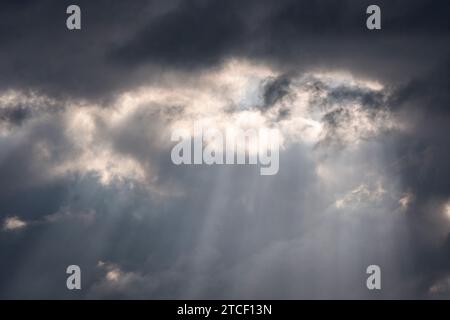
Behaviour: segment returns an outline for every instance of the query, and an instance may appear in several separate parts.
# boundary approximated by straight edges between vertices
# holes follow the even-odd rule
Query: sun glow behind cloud
[[[382,133],[402,129],[402,123],[385,108],[385,91],[381,84],[340,72],[308,72],[287,76],[268,66],[233,59],[221,67],[180,80],[148,84],[121,94],[107,105],[75,101],[60,102],[63,107],[60,111],[44,110],[36,111],[22,123],[7,127],[5,139],[10,144],[25,140],[45,125],[55,126],[63,143],[42,137],[33,146],[35,161],[47,175],[47,179],[77,176],[81,178],[95,177],[101,188],[115,187],[130,190],[145,190],[151,198],[173,201],[199,196],[192,193],[198,188],[208,195],[202,208],[206,213],[198,228],[198,242],[192,249],[192,257],[181,257],[179,263],[188,265],[194,274],[185,289],[189,297],[202,294],[203,274],[213,266],[223,240],[217,226],[226,226],[229,218],[251,219],[262,225],[279,215],[293,214],[274,223],[282,225],[288,220],[292,222],[283,227],[306,229],[309,222],[304,220],[303,215],[312,221],[325,212],[326,220],[316,221],[312,228],[318,232],[320,240],[334,242],[322,228],[327,229],[331,223],[346,224],[348,220],[371,215],[385,216],[391,200],[397,206],[402,193],[383,170],[384,164],[380,159],[367,161],[367,149],[376,150],[381,147],[376,142]],[[280,155],[280,171],[277,176],[263,180],[246,169],[232,176],[222,167],[212,170],[182,168],[171,166],[170,151],[174,143],[169,139],[174,129],[185,128],[190,134],[195,123],[224,132],[228,129],[272,129],[279,133]],[[121,292],[132,286],[139,286],[138,282],[150,283],[154,278],[140,272],[125,271],[114,263],[98,265],[106,272],[92,290],[98,294],[108,291]],[[278,246],[292,250],[295,255],[308,254],[289,247],[312,239],[293,231],[291,242],[280,242]],[[246,270],[257,259],[276,259],[270,256],[271,249],[267,248],[258,255],[249,257],[233,268]],[[235,234],[244,242],[249,238],[265,244],[267,235],[261,232],[262,228],[243,236],[242,229]],[[141,218],[158,214],[145,207],[136,216]],[[271,198],[286,212],[270,212]],[[260,277],[256,275],[246,283],[251,288],[258,287]],[[249,144],[246,151],[255,153],[259,150],[257,145]],[[295,202],[283,209],[284,195]],[[22,94],[18,92],[5,99],[14,104],[14,98]],[[224,200],[237,209],[231,213],[224,204]],[[304,193],[308,193],[306,204],[299,204]],[[309,205],[319,200],[321,208]],[[44,225],[38,220],[29,225]],[[350,245],[346,239],[339,246]],[[241,190],[235,184],[249,187]],[[49,221],[44,224],[62,221],[58,219]],[[229,199],[236,189],[241,191]],[[233,181],[245,175],[242,181]],[[269,143],[262,140],[263,148]],[[248,247],[243,243],[241,251]],[[262,270],[260,276],[267,278]]]
[[[356,92],[360,91],[365,94],[380,93],[384,87],[376,81],[360,80],[345,72],[314,72],[292,77],[288,88],[289,94],[276,102],[269,108],[263,109],[264,97],[264,85],[268,79],[273,79],[283,76],[269,67],[242,60],[232,59],[220,68],[200,74],[190,81],[146,86],[122,94],[110,105],[105,108],[99,106],[76,102],[67,102],[69,106],[62,116],[65,126],[66,134],[75,152],[73,157],[62,159],[51,168],[54,174],[62,175],[68,172],[97,172],[102,183],[107,184],[116,179],[130,179],[143,183],[150,178],[148,172],[150,167],[127,155],[116,152],[108,141],[107,133],[125,125],[128,120],[137,115],[148,117],[149,127],[157,116],[165,125],[166,133],[161,136],[170,137],[170,131],[179,128],[192,129],[194,122],[200,122],[206,127],[213,127],[223,131],[227,128],[252,129],[277,129],[280,133],[280,146],[286,148],[293,144],[304,143],[312,146],[329,141],[337,141],[347,148],[356,148],[361,141],[375,137],[384,130],[401,129],[401,124],[383,107],[373,110],[360,104],[358,99],[347,100],[329,99],[334,90],[342,88]],[[8,91],[0,96],[0,101],[3,106],[27,102],[30,109],[52,99],[34,94],[28,96],[19,92]],[[50,148],[43,142],[40,146],[40,153],[43,160],[50,158]],[[141,133],[150,145],[151,135],[144,126]],[[289,117],[278,119],[282,110],[287,110]],[[169,147],[170,142],[166,140],[166,145],[161,145],[161,150]],[[257,146],[249,146],[250,152],[257,150]]]

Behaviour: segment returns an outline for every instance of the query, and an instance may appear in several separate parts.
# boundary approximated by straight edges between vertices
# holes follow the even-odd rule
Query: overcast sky
[[[450,298],[450,292],[450,43],[449,1],[313,1],[216,0],[212,1],[41,1],[2,1],[0,11],[0,298],[164,298],[264,298],[268,299],[363,298]],[[171,162],[172,130],[189,127],[198,120],[216,127],[276,128],[281,134],[280,163],[277,175],[261,176],[258,165],[176,165]],[[381,266],[382,291],[369,291],[366,287],[366,267],[373,264]],[[82,291],[66,289],[67,265],[80,265],[82,272]],[[382,30],[366,29],[366,7],[372,3],[381,7]],[[67,5],[80,5],[82,30],[69,31],[66,27]]]

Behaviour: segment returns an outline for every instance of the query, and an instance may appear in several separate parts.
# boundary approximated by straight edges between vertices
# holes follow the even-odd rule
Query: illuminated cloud
[[[450,202],[447,202],[444,207],[444,213],[447,218],[450,219]]]
[[[380,183],[372,188],[364,184],[360,185],[346,194],[340,199],[336,200],[335,204],[338,209],[353,208],[363,206],[368,206],[374,203],[374,202],[378,202],[382,199],[386,192]]]
[[[71,157],[57,157],[49,141],[41,141],[35,145],[37,159],[44,162],[55,160],[49,171],[50,176],[63,176],[71,173],[96,174],[103,185],[126,182],[145,184],[151,190],[165,195],[168,191],[155,185],[158,173],[154,163],[132,153],[118,151],[115,144],[116,132],[138,134],[142,148],[148,148],[148,152],[168,150],[171,146],[170,135],[172,131],[182,128],[191,131],[195,123],[225,131],[229,129],[277,129],[280,134],[280,144],[283,149],[293,144],[308,144],[325,147],[336,142],[347,148],[356,148],[360,142],[372,138],[387,130],[400,129],[400,122],[394,119],[384,105],[366,106],[365,103],[384,103],[386,97],[381,84],[363,79],[359,80],[349,73],[309,73],[291,78],[281,87],[284,93],[272,101],[270,108],[263,107],[268,94],[274,94],[274,85],[268,87],[268,82],[288,78],[269,67],[244,60],[232,59],[213,72],[202,74],[193,81],[169,83],[162,83],[157,86],[146,86],[121,94],[107,108],[77,100],[60,102],[66,109],[52,115],[45,112],[37,112],[30,116],[29,122],[24,124],[31,128],[35,125],[47,120],[63,121],[64,130],[63,135],[70,149]],[[34,94],[29,97],[21,92],[9,91],[0,97],[8,105],[20,104],[24,101],[35,103],[49,101],[47,97]],[[134,125],[138,118],[140,123],[135,133],[125,126]],[[155,141],[155,124],[160,131]],[[376,102],[365,99],[374,94]],[[258,148],[250,146],[250,153]],[[50,105],[59,104],[53,100]],[[171,109],[166,106],[179,106]],[[17,133],[11,132],[12,137]]]
[[[27,226],[27,222],[26,222],[15,216],[11,217],[9,217],[4,220],[3,225],[3,229],[7,231],[12,230],[16,230],[24,228]]]
[[[414,200],[414,196],[412,193],[408,192],[406,194],[405,192],[399,200],[399,203],[401,207],[403,210],[407,210],[410,206]]]
[[[103,12],[101,19],[83,20],[83,29],[69,37],[61,16],[67,8],[65,2],[5,2],[0,13],[0,21],[7,32],[0,33],[0,204],[1,244],[0,298],[125,298],[190,299],[265,298],[269,299],[374,298],[360,280],[369,263],[382,266],[383,290],[375,294],[377,298],[420,298],[438,292],[435,296],[448,298],[449,248],[450,153],[448,148],[450,91],[449,1],[410,0],[407,5],[394,1],[380,0],[384,21],[396,21],[378,33],[369,33],[361,21],[367,5],[362,2],[310,1],[145,1],[79,1],[84,17]],[[172,131],[181,128],[189,129],[196,121],[218,129],[275,129],[280,138],[280,165],[278,174],[262,178],[253,166],[175,166],[170,159]],[[64,264],[69,261],[83,267],[83,290],[78,293],[64,289]]]

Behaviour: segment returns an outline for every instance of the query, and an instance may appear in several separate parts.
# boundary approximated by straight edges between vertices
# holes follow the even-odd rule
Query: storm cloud
[[[82,12],[82,30],[70,31],[65,27],[66,7],[75,1],[3,1],[0,19],[0,298],[138,298],[289,298],[449,298],[450,291],[450,151],[448,146],[450,90],[450,5],[445,1],[377,1],[382,11],[382,30],[370,31],[365,27],[367,1],[132,1],[76,1]],[[198,120],[219,128],[271,128],[281,132],[279,174],[260,177],[258,166],[173,165],[171,133],[177,128],[190,128]],[[366,287],[366,267],[374,263],[382,268],[383,290],[370,292]],[[75,264],[82,268],[82,291],[66,289],[66,266]]]

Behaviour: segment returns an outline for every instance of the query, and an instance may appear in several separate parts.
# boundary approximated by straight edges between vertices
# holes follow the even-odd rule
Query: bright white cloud
[[[283,150],[298,143],[313,147],[324,142],[337,141],[345,148],[356,149],[362,143],[386,130],[400,129],[401,125],[383,105],[377,109],[364,107],[358,100],[344,101],[328,98],[332,91],[342,87],[356,92],[381,93],[384,87],[376,81],[356,78],[350,74],[341,72],[309,72],[293,77],[288,86],[289,94],[268,108],[262,108],[265,82],[283,75],[271,67],[235,59],[212,71],[200,74],[186,81],[162,81],[158,84],[142,87],[122,94],[106,108],[77,101],[66,101],[68,106],[56,121],[64,121],[64,134],[71,156],[55,154],[50,142],[40,141],[34,145],[36,157],[43,163],[52,163],[48,169],[50,176],[63,176],[69,174],[96,174],[103,185],[119,182],[139,183],[148,187],[151,191],[162,194],[171,193],[156,184],[158,180],[157,164],[152,161],[151,155],[166,150],[172,146],[170,135],[173,130],[183,128],[191,130],[194,123],[200,121],[204,124],[224,131],[228,128],[247,129],[276,129],[279,133],[279,144]],[[35,103],[44,103],[49,99],[34,94],[29,97],[22,93],[14,91],[0,95],[0,104],[18,103],[30,99]],[[118,150],[115,141],[117,131],[123,136],[129,135],[130,145],[139,139],[140,153],[148,152],[148,157]],[[331,171],[318,161],[321,173],[329,176]],[[330,128],[329,116],[346,115],[338,118]],[[280,120],[279,116],[283,110],[288,112],[288,116]],[[319,91],[314,87],[319,81],[323,85]],[[258,148],[249,146],[250,151]],[[57,102],[51,101],[52,106]]]
[[[27,222],[22,220],[18,217],[16,216],[12,216],[14,217],[9,217],[4,220],[3,226],[4,230],[8,231],[9,230],[15,230],[24,228],[27,226]]]

